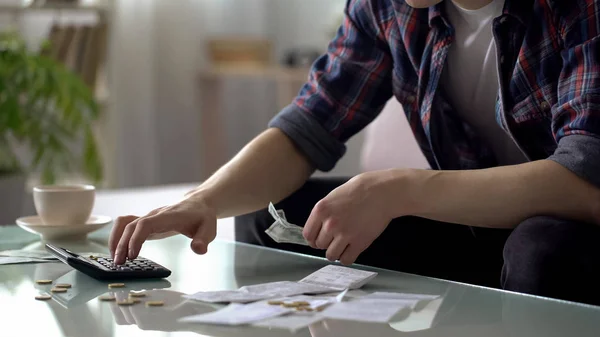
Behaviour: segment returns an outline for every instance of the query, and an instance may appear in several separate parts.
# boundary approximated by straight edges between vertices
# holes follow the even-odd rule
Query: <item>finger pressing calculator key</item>
[[[59,260],[85,274],[100,280],[132,279],[155,278],[164,278],[170,275],[171,271],[164,267],[150,260],[140,257],[134,260],[127,260],[123,265],[115,265],[112,258],[100,256],[81,256],[66,249],[49,244],[46,245],[47,250],[57,257]]]

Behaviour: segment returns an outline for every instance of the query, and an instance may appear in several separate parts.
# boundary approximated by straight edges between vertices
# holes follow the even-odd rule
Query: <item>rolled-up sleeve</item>
[[[595,186],[600,187],[600,35],[600,12],[595,7],[598,1],[588,1],[592,3],[586,8],[579,8],[579,14],[570,16],[569,22],[563,22],[562,30],[565,49],[562,53],[563,66],[558,86],[558,104],[553,110],[553,129],[558,145],[555,152],[549,159],[559,163]]]
[[[369,123],[378,115],[392,94],[391,72],[392,68],[392,59],[376,14],[379,1],[361,0],[349,0],[346,7],[344,21],[333,41],[329,44],[327,53],[317,59],[313,65],[307,82],[293,102],[270,121],[269,126],[281,129],[308,158],[317,169],[327,171],[332,169],[345,152],[345,142]]]

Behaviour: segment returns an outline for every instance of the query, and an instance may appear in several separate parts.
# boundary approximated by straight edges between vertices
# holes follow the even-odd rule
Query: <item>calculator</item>
[[[46,244],[46,249],[64,263],[87,275],[99,280],[114,280],[135,279],[164,278],[168,277],[172,272],[168,269],[150,260],[140,257],[134,260],[128,260],[124,265],[114,265],[112,258],[105,256],[85,256],[79,255],[64,248],[58,247],[51,244]]]

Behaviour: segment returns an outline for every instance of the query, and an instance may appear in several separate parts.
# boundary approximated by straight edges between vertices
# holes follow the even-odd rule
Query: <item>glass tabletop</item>
[[[0,336],[240,336],[458,336],[462,337],[479,336],[600,336],[600,308],[572,303],[511,293],[356,265],[357,268],[377,271],[380,275],[360,290],[367,292],[382,291],[441,295],[438,299],[417,307],[411,311],[403,311],[386,324],[361,323],[348,321],[325,320],[293,334],[287,330],[250,327],[231,327],[178,323],[179,318],[215,310],[221,306],[183,299],[181,295],[210,290],[233,290],[245,285],[284,280],[297,280],[330,263],[322,259],[232,242],[214,241],[205,256],[196,255],[189,248],[189,240],[181,235],[166,239],[146,242],[141,254],[174,271],[171,276],[163,280],[127,282],[127,290],[146,290],[152,300],[164,300],[165,307],[147,308],[143,306],[119,307],[114,303],[100,302],[97,297],[108,292],[107,283],[95,280],[60,263],[0,265]],[[44,248],[36,237],[14,226],[0,228],[0,250],[15,249],[38,250]],[[73,251],[107,253],[106,240],[109,228],[90,235],[87,241],[58,243]],[[46,302],[37,301],[33,298],[48,287],[35,284],[36,279],[51,279],[57,282],[73,284],[66,294],[55,294],[54,299]],[[117,297],[126,293],[116,292]]]

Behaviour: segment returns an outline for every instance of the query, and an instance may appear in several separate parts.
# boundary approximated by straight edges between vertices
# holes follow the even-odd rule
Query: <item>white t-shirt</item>
[[[448,18],[455,30],[455,39],[448,52],[447,61],[442,76],[441,83],[452,105],[461,119],[469,124],[488,145],[494,153],[499,165],[508,165],[526,162],[526,158],[511,138],[498,124],[495,117],[495,105],[499,87],[496,49],[492,32],[493,19],[501,15],[505,0],[494,0],[489,4],[477,10],[467,10],[460,7],[451,0],[445,0],[445,5]]]

